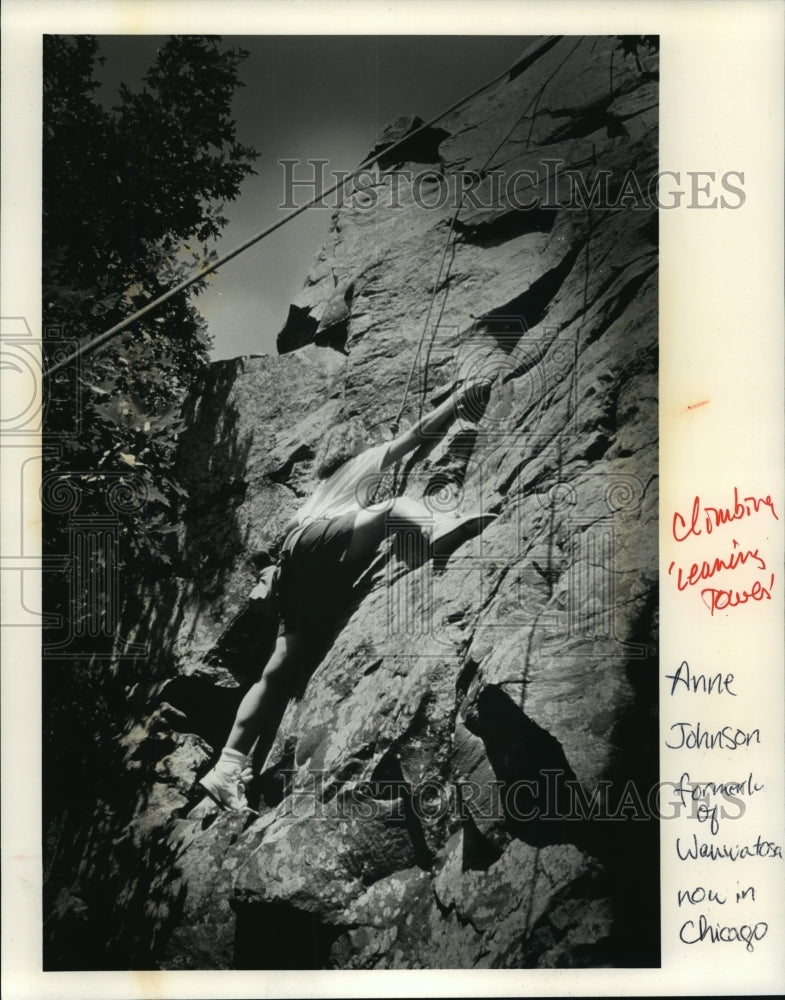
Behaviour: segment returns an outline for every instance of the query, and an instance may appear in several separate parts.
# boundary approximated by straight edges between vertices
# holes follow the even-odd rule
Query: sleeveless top
[[[386,441],[370,448],[339,466],[327,479],[319,483],[307,501],[294,515],[292,521],[299,526],[323,519],[340,517],[350,513],[359,511],[373,505],[375,493],[382,480],[381,472],[389,446]]]

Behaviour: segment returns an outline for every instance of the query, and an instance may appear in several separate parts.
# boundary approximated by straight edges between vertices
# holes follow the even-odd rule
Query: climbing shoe
[[[215,767],[200,779],[199,783],[222,808],[230,810],[249,810],[244,786],[251,780],[252,775],[251,762],[247,756],[230,748],[224,748]]]

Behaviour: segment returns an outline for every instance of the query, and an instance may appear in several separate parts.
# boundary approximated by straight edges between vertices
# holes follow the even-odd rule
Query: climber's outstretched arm
[[[424,416],[411,428],[391,442],[384,460],[383,467],[390,465],[421,445],[430,437],[440,431],[444,432],[449,424],[458,416],[461,403],[470,393],[487,400],[492,384],[492,379],[477,379],[466,382],[449,397],[433,410]]]

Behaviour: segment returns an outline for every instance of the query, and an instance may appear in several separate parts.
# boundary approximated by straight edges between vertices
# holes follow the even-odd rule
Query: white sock
[[[246,755],[239,751],[229,747],[223,747],[217,766],[218,768],[222,764],[229,765],[233,767],[239,765],[240,769],[250,766],[250,760]]]

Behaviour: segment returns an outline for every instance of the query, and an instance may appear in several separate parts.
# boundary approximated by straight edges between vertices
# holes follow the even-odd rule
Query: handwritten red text
[[[753,549],[741,550],[731,552],[725,558],[717,557],[710,561],[704,560],[699,563],[692,563],[688,570],[680,566],[676,567],[675,561],[670,562],[667,574],[672,575],[675,567],[677,570],[676,582],[678,589],[682,591],[703,581],[709,579],[717,573],[726,570],[734,570],[752,560],[760,570],[766,570],[766,564],[757,547]],[[739,544],[734,538],[733,543],[734,550],[738,549]]]
[[[774,585],[775,575],[772,573],[768,582],[768,587],[763,586],[757,579],[748,590],[723,589],[715,588],[705,588],[701,590],[701,598],[713,617],[715,610],[724,610],[745,604],[750,600],[758,602],[764,600],[771,600],[771,591]]]
[[[734,487],[732,506],[724,507],[702,505],[700,496],[695,496],[691,513],[688,518],[678,511],[673,514],[672,529],[673,537],[678,542],[682,542],[693,536],[699,536],[705,531],[706,535],[728,523],[753,516],[767,509],[775,519],[779,520],[770,495],[763,497],[746,496],[740,498],[738,488]]]
[[[703,603],[711,615],[747,604],[771,600],[776,574],[768,572],[767,562],[758,548],[742,548],[738,540],[733,537],[731,550],[719,555],[680,565],[675,559],[668,566],[668,575],[673,578],[679,592],[698,587]],[[675,510],[672,521],[672,535],[676,542],[681,543],[709,535],[729,524],[767,514],[779,521],[771,495],[740,495],[738,487],[733,487],[732,503],[726,506],[713,506],[703,503],[700,496],[696,494],[689,516]],[[751,581],[746,579],[729,587],[724,579],[716,586],[713,578],[720,574],[733,573],[735,577],[743,576],[737,570],[744,569],[764,572],[765,576]]]

